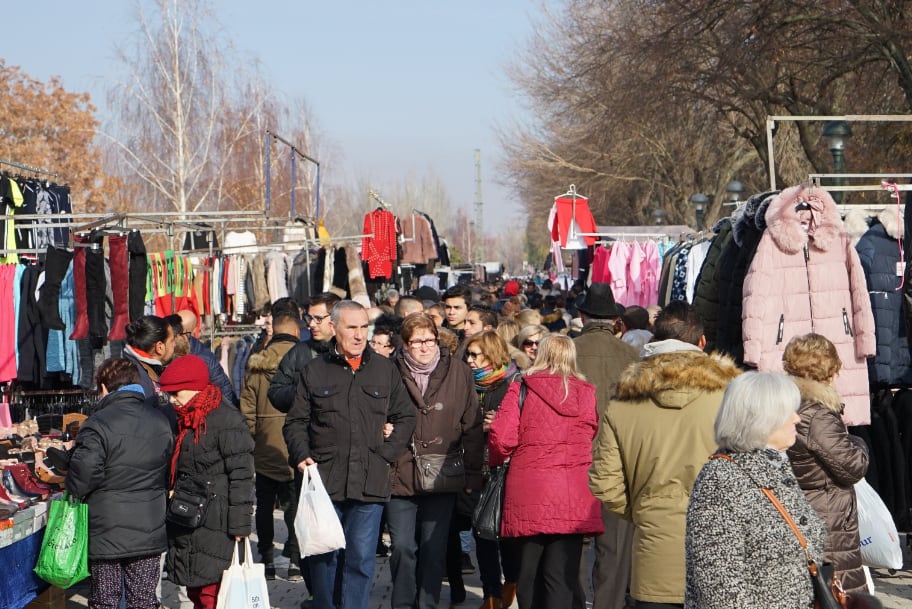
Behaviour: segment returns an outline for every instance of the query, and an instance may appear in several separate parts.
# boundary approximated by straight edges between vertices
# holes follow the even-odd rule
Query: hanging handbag
[[[178,478],[168,505],[166,516],[166,521],[170,524],[190,529],[198,528],[205,520],[210,500],[210,489],[211,483],[207,481],[198,481],[187,475],[183,475]]]
[[[452,454],[417,454],[413,442],[412,449],[414,454],[415,468],[415,484],[416,490],[422,493],[432,493],[457,492],[465,488],[466,484],[465,469],[462,451]]]
[[[476,507],[473,514],[473,527],[476,533],[480,538],[492,540],[500,539],[506,476],[509,468],[509,460],[502,465],[492,468],[490,474],[483,487]],[[526,386],[520,377],[518,381],[520,385],[518,407],[521,415],[527,390]]]

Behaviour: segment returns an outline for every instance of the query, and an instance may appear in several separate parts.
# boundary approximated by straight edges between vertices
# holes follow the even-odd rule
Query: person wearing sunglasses
[[[433,319],[423,313],[414,313],[404,319],[400,333],[404,345],[395,360],[417,415],[410,450],[393,464],[391,473],[392,489],[386,512],[392,543],[390,565],[392,584],[391,609],[431,609],[439,606],[450,523],[458,493],[480,491],[483,448],[482,418],[469,366],[440,347],[437,327]]]
[[[536,325],[529,325],[522,328],[514,339],[516,347],[522,351],[529,359],[530,363],[534,363],[538,352],[540,340],[549,333],[548,329],[542,325],[538,324]]]
[[[520,374],[516,365],[511,359],[509,345],[495,331],[485,331],[471,337],[466,344],[466,360],[471,367],[475,381],[475,386],[484,414],[483,429],[487,435],[495,415],[511,383],[519,380]],[[517,545],[513,539],[490,540],[481,538],[475,535],[476,554],[482,586],[485,606],[510,607],[514,601],[519,568]],[[452,588],[454,584],[452,576],[449,581]]]

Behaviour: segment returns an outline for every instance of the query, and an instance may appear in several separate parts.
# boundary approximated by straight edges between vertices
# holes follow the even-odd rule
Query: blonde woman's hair
[[[521,328],[518,333],[513,339],[513,343],[515,347],[521,350],[524,342],[533,336],[538,335],[544,336],[549,333],[548,328],[542,325],[529,325]]]
[[[495,331],[487,330],[470,337],[466,343],[466,350],[473,345],[477,345],[486,359],[490,362],[492,366],[495,370],[510,363],[510,354],[508,345]]]
[[[576,366],[577,354],[574,341],[570,337],[560,334],[545,334],[540,341],[537,355],[535,360],[531,366],[522,373],[527,376],[540,372],[545,372],[561,376],[565,392],[564,399],[569,396],[569,377],[572,376],[580,380],[586,380],[584,375],[578,371]]]
[[[496,328],[496,332],[508,345],[513,344],[513,340],[520,330],[520,326],[515,320],[508,318],[501,318]]]
[[[535,309],[522,309],[513,316],[513,319],[518,323],[521,328],[523,327],[540,325],[542,318],[541,313]]]

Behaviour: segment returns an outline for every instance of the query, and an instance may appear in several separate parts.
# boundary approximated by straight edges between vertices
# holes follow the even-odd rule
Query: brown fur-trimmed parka
[[[860,553],[857,506],[854,484],[863,478],[867,470],[869,461],[867,447],[860,438],[849,435],[841,418],[842,406],[840,396],[832,386],[811,380],[792,376],[800,391],[802,400],[798,413],[802,419],[797,426],[797,439],[788,454],[800,486],[811,504],[826,524],[828,534],[826,542],[824,560],[832,563],[846,590],[866,591],[866,582]]]

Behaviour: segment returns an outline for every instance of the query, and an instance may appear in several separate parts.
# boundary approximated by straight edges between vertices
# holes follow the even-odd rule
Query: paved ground
[[[875,591],[886,609],[912,609],[912,570],[898,571],[892,574],[885,570],[874,570]],[[284,578],[287,567],[287,559],[281,558],[276,562],[278,575],[275,581],[269,582],[270,600],[271,606],[278,609],[298,609],[308,593],[305,584],[288,582]],[[389,609],[391,585],[387,558],[378,558],[376,572],[371,594],[371,609]],[[475,609],[481,605],[481,584],[477,572],[464,576],[467,595],[466,601],[460,605],[460,609]],[[178,588],[166,580],[163,584],[162,604],[167,609],[191,609],[192,605],[179,599]],[[67,591],[67,609],[81,609],[87,606],[88,585],[84,583]],[[275,514],[276,539],[281,540],[285,538],[285,527],[279,511]],[[445,609],[450,607],[448,586],[445,581],[439,607]],[[906,564],[912,564],[907,554]]]

